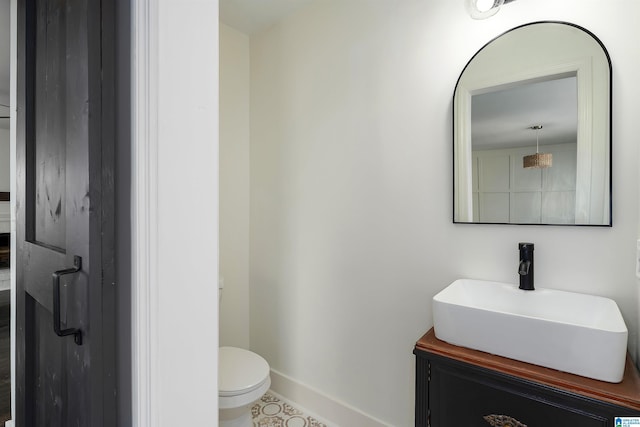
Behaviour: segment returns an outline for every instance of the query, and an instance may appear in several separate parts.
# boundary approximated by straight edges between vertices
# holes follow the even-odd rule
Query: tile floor
[[[320,421],[315,417],[305,413],[302,410],[298,409],[278,395],[269,390],[261,399],[261,400],[252,407],[252,412],[254,427],[335,427],[324,421]]]

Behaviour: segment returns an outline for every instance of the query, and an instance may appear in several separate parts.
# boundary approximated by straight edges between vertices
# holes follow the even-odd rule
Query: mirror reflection
[[[530,24],[511,30],[488,44],[473,57],[461,74],[454,96],[454,222],[533,224],[552,224],[611,225],[610,180],[610,64],[608,56],[600,42],[588,31],[570,24],[545,22]]]

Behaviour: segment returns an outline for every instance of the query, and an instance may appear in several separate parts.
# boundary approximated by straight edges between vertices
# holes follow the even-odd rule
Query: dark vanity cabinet
[[[417,342],[414,352],[416,359],[416,380],[415,425],[439,427],[595,427],[619,427],[614,420],[618,417],[640,417],[640,377],[632,363],[628,360],[623,383],[612,384],[581,377],[451,345],[438,340],[432,329]]]

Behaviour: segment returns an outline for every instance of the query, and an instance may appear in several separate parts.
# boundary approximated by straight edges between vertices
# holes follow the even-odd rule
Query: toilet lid
[[[239,348],[231,347],[221,347],[219,350],[219,376],[218,387],[220,396],[231,396],[243,393],[247,393],[261,386],[269,376],[269,366],[265,359],[258,355],[250,351]]]

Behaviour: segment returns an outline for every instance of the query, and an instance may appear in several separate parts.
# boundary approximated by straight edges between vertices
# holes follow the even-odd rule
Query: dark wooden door
[[[111,23],[110,1],[88,0],[18,0],[18,43],[17,214],[17,273],[16,426],[97,427],[115,425],[114,293],[113,230],[114,205],[113,182],[113,104]]]

